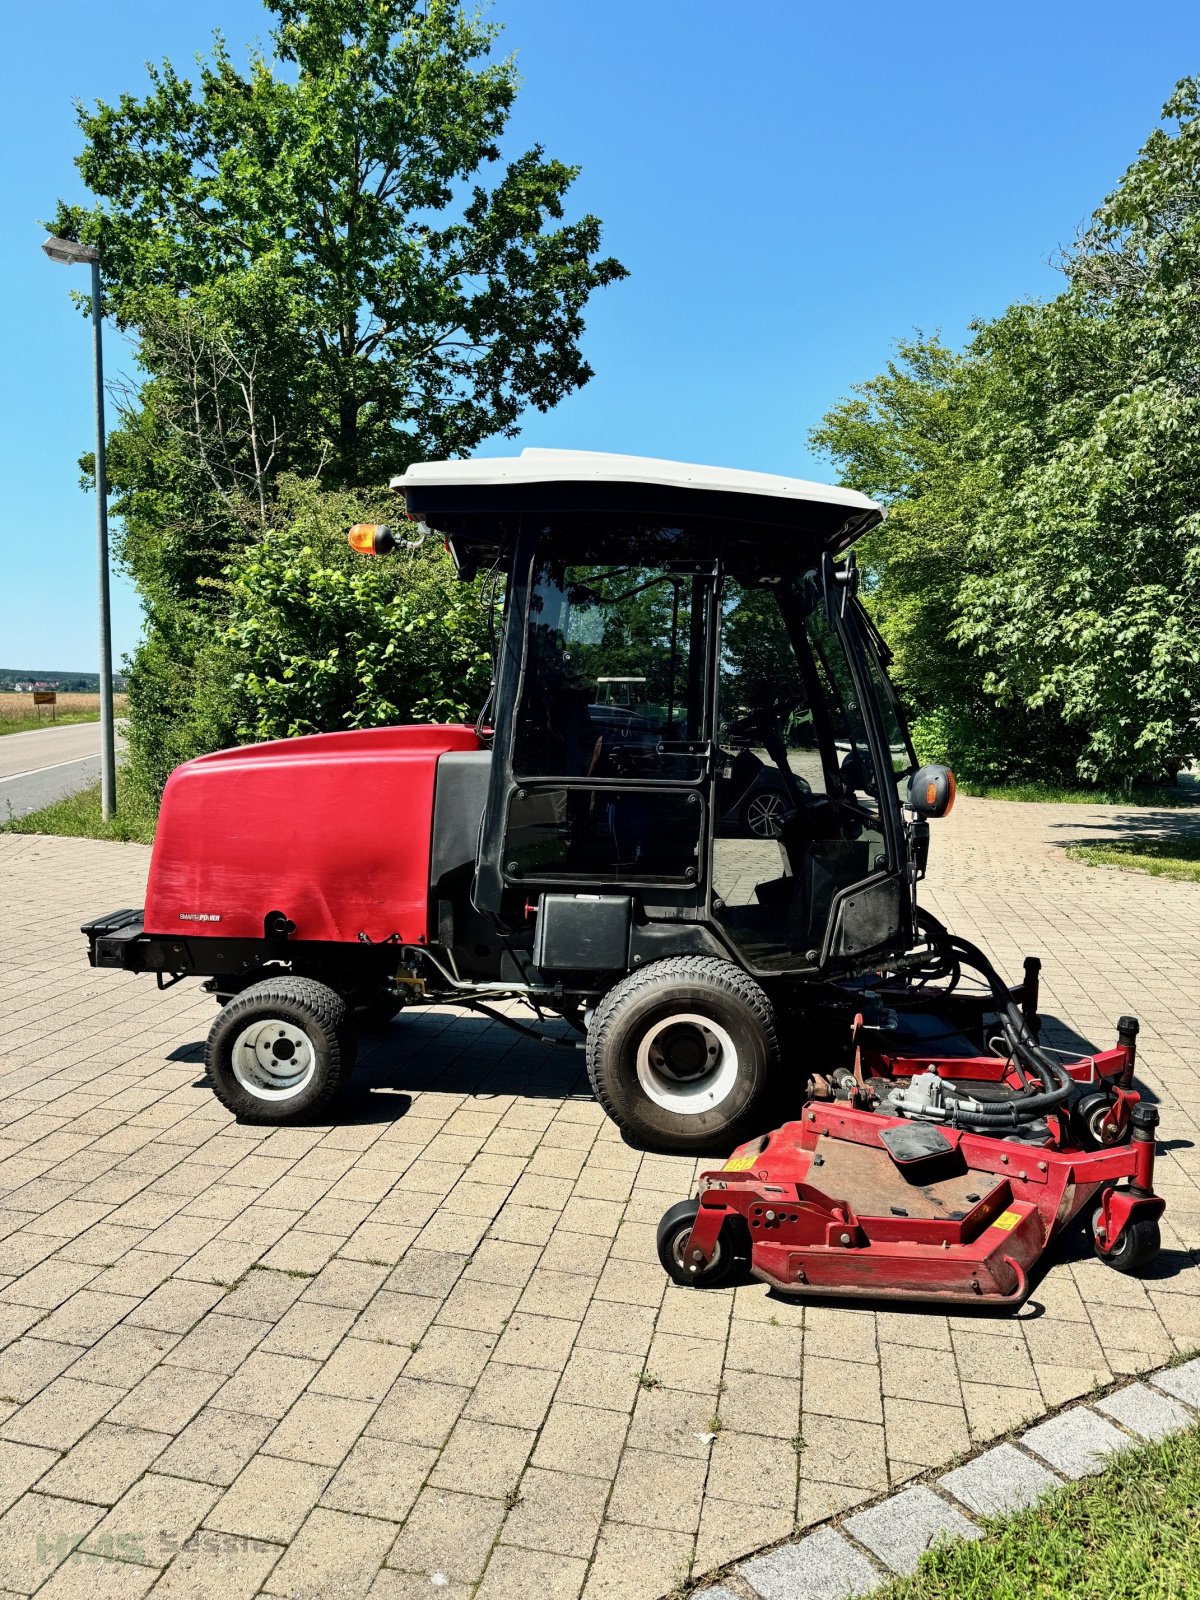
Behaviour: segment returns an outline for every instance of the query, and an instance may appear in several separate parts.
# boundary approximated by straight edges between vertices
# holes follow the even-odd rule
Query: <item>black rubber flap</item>
[[[881,1132],[880,1137],[895,1162],[900,1165],[926,1160],[947,1154],[954,1148],[940,1130],[928,1123],[912,1122],[891,1127]]]

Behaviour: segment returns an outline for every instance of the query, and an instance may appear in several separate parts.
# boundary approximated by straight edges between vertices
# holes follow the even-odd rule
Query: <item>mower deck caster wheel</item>
[[[1130,1142],[1131,1127],[1127,1124],[1122,1134],[1114,1140],[1105,1141],[1101,1133],[1101,1125],[1108,1114],[1112,1104],[1108,1096],[1103,1093],[1095,1093],[1082,1098],[1075,1107],[1072,1116],[1081,1143],[1086,1149],[1101,1150]]]
[[[1105,1264],[1125,1274],[1137,1274],[1159,1255],[1161,1248],[1161,1238],[1158,1220],[1150,1217],[1132,1221],[1123,1229],[1112,1249],[1106,1252],[1101,1251],[1095,1235],[1101,1214],[1098,1210],[1093,1219],[1093,1239],[1097,1255]]]
[[[737,1216],[728,1216],[723,1220],[711,1262],[699,1270],[692,1270],[685,1259],[684,1249],[699,1210],[698,1201],[688,1200],[673,1205],[661,1218],[657,1231],[657,1250],[663,1268],[674,1282],[684,1287],[715,1287],[726,1283],[748,1265],[750,1257],[750,1242],[744,1222]]]

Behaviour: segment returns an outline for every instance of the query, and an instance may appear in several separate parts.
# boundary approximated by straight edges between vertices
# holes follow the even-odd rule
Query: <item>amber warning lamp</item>
[[[953,772],[947,767],[940,765],[928,765],[919,769],[909,780],[908,793],[908,805],[921,816],[928,818],[940,818],[948,814],[954,803],[956,792],[956,784]]]
[[[347,536],[350,547],[360,554],[377,556],[389,553],[396,548],[397,541],[390,527],[385,524],[359,523],[352,526]]]

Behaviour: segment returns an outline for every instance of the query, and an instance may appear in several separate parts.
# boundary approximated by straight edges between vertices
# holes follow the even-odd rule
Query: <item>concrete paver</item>
[[[1032,1505],[1041,1495],[1058,1486],[1061,1480],[1044,1466],[1008,1443],[995,1446],[972,1461],[946,1474],[938,1480],[940,1487],[980,1516],[1006,1515]]]
[[[426,1592],[435,1572],[451,1597],[477,1581],[501,1596],[536,1571],[548,1592],[645,1599],[896,1487],[1093,1390],[1200,1350],[1200,1078],[1193,1045],[1200,1028],[1200,896],[1194,886],[1086,868],[1066,860],[1060,845],[1121,830],[1129,820],[1117,809],[964,800],[937,828],[924,902],[1016,975],[1023,953],[1040,954],[1051,1044],[1107,1043],[1122,1011],[1140,1015],[1139,1071],[1163,1116],[1156,1182],[1167,1201],[1163,1256],[1146,1279],[1123,1278],[1092,1259],[1082,1240],[1063,1240],[1022,1317],[1001,1319],[783,1301],[757,1285],[700,1296],[669,1287],[654,1255],[653,1228],[665,1206],[689,1193],[698,1162],[644,1154],[625,1144],[588,1095],[579,1052],[541,1050],[484,1019],[447,1008],[413,1011],[363,1045],[355,1087],[336,1124],[278,1130],[236,1126],[201,1081],[202,1044],[215,1009],[195,984],[160,993],[147,980],[87,968],[79,922],[142,898],[148,853],[139,846],[0,835],[0,895],[6,914],[0,1008],[0,1543],[47,1507],[82,1531],[123,1505],[165,1505],[180,1485],[174,1529],[198,1518],[198,1539],[227,1541],[220,1560],[191,1548],[153,1554],[156,1595],[279,1592],[336,1583],[386,1599]],[[1200,1361],[1158,1374],[1154,1393],[1200,1408]],[[1177,811],[1148,818],[1161,831],[1200,824],[1200,816]],[[371,1523],[370,1559],[359,1560],[358,1523]],[[1142,1399],[1137,1415],[1148,1428],[1161,1408]]]
[[[974,1539],[980,1537],[980,1530],[961,1513],[924,1485],[917,1485],[891,1497],[875,1507],[848,1517],[842,1526],[895,1573],[908,1574],[914,1570],[921,1556],[937,1543],[952,1539]]]
[[[753,1592],[767,1600],[845,1600],[868,1593],[882,1582],[882,1573],[839,1532],[823,1527],[794,1544],[787,1545],[747,1563],[738,1569],[739,1574]]]
[[[1200,1357],[1178,1366],[1156,1374],[1153,1381],[1156,1387],[1195,1408],[1200,1409]]]
[[[1141,1383],[1132,1383],[1096,1402],[1096,1409],[1115,1420],[1130,1431],[1148,1440],[1159,1440],[1188,1425],[1195,1419],[1187,1407]]]
[[[1079,1407],[1062,1413],[1027,1430],[1022,1437],[1022,1443],[1035,1452],[1059,1472],[1068,1478],[1077,1479],[1103,1470],[1110,1456],[1131,1446],[1131,1440],[1110,1422],[1087,1408]]]

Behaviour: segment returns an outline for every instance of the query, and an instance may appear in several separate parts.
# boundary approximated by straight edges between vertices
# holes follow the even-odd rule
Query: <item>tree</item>
[[[58,205],[53,231],[100,245],[107,313],[138,340],[139,374],[110,445],[111,476],[121,520],[118,549],[147,602],[148,640],[132,671],[180,657],[172,699],[186,701],[200,611],[223,619],[228,565],[276,522],[276,486],[286,473],[340,488],[379,483],[417,457],[466,454],[488,436],[513,434],[526,407],[549,408],[592,376],[579,344],[590,294],[626,275],[619,261],[600,255],[600,224],[593,215],[564,221],[565,200],[577,170],[533,147],[505,161],[500,147],[519,83],[513,61],[494,54],[499,30],[453,0],[266,0],[275,21],[270,55],[255,49],[241,70],[219,34],[192,82],[168,62],[150,69],[149,93],[77,110],[85,144],[77,164],[97,203],[90,208]],[[139,760],[138,709],[151,697],[132,688],[134,761]],[[156,756],[151,780],[166,776]]]
[[[77,112],[86,141],[79,170],[100,201],[92,210],[60,205],[54,229],[101,245],[108,310],[119,325],[139,332],[148,316],[158,324],[152,362],[178,297],[188,302],[188,314],[277,333],[269,357],[296,397],[312,432],[290,440],[290,466],[305,470],[328,460],[326,476],[341,484],[371,483],[422,453],[463,453],[496,432],[510,432],[529,403],[546,410],[592,375],[578,344],[585,304],[594,290],[625,275],[618,261],[597,258],[601,226],[594,216],[563,224],[563,201],[577,171],[534,147],[503,166],[490,189],[480,173],[500,163],[499,143],[518,88],[513,60],[490,57],[499,30],[448,0],[268,0],[277,18],[274,60],[254,50],[246,72],[239,71],[219,34],[195,86],[168,63],[150,69],[151,93]]]
[[[856,485],[890,500],[893,517],[865,548],[871,601],[897,647],[898,671],[919,712],[915,730],[924,756],[955,759],[968,777],[1044,776],[1125,784],[1171,775],[1196,752],[1200,690],[1200,479],[1193,444],[1200,413],[1200,82],[1191,78],[1178,85],[1159,128],[1063,262],[1068,287],[1047,305],[1018,304],[990,323],[979,323],[961,356],[927,340],[901,347],[900,360],[832,412],[814,436]]]

